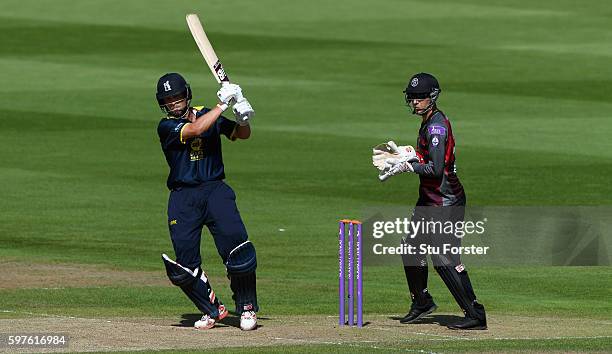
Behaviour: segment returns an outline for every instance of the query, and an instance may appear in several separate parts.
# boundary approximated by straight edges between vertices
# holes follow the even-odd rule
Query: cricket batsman
[[[419,73],[411,77],[404,92],[406,103],[415,115],[419,116],[422,122],[418,134],[416,150],[410,146],[397,146],[393,141],[374,147],[373,164],[381,170],[380,181],[402,173],[416,173],[420,177],[419,198],[412,217],[412,221],[451,221],[456,225],[464,220],[466,200],[465,192],[456,173],[455,158],[455,142],[449,118],[435,105],[441,91],[438,81],[433,75],[426,73]],[[484,306],[477,302],[466,268],[462,263],[458,254],[432,254],[431,258],[435,269],[465,314],[465,318],[459,322],[448,326],[449,329],[476,330],[487,329],[486,318]],[[401,323],[413,323],[436,310],[437,306],[427,288],[428,273],[427,254],[413,254],[403,256],[405,273],[412,301],[411,308],[407,315],[400,320]],[[421,231],[414,237],[405,237],[404,242],[417,246],[424,244],[440,246],[444,243],[454,246],[460,246],[460,238],[446,234],[441,230],[425,233]]]
[[[233,141],[237,139],[248,139],[251,133],[249,122],[255,113],[237,84],[224,83],[217,93],[218,102],[214,108],[191,107],[192,92],[189,85],[179,73],[168,73],[158,80],[156,97],[161,110],[166,116],[160,121],[157,129],[162,149],[170,169],[167,184],[170,194],[168,204],[168,224],[171,239],[176,256],[175,261],[165,254],[162,255],[168,277],[173,284],[179,287],[203,314],[202,318],[194,324],[196,329],[210,329],[229,312],[215,294],[207,277],[201,266],[200,243],[202,229],[205,225],[212,235],[218,252],[225,265],[236,307],[236,312],[241,314],[240,324],[241,330],[252,330],[257,328],[256,312],[258,311],[255,270],[257,265],[255,248],[250,241],[235,202],[236,197],[231,187],[224,182],[224,169],[221,139],[222,135]],[[223,117],[222,113],[231,105],[236,121]]]

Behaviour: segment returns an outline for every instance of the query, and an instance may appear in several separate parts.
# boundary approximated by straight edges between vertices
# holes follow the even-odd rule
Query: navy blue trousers
[[[212,235],[218,252],[225,264],[231,250],[248,239],[246,229],[241,218],[235,202],[236,196],[230,186],[221,181],[212,181],[196,186],[182,187],[171,191],[168,204],[168,222],[170,234],[176,256],[176,262],[190,269],[198,268],[202,262],[200,252],[200,243],[203,226],[207,227]]]

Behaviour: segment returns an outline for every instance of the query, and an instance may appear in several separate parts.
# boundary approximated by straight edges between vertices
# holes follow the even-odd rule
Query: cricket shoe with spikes
[[[205,330],[213,328],[216,322],[215,319],[206,314],[204,314],[201,319],[195,322],[194,327],[195,329],[200,330]]]
[[[415,306],[412,307],[407,315],[400,319],[400,323],[405,324],[415,323],[422,318],[432,313],[437,309],[437,305],[432,301],[431,303],[421,307]]]
[[[487,330],[487,326],[486,319],[479,319],[471,318],[466,316],[465,318],[457,323],[446,326],[450,329],[455,330]]]
[[[250,310],[242,312],[241,317],[240,324],[240,328],[245,331],[253,330],[257,328],[257,317],[255,311]]]

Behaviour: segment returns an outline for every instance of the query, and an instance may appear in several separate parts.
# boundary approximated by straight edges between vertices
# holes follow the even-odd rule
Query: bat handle
[[[389,172],[383,174],[378,176],[379,180],[382,182],[386,181],[391,175],[392,174],[388,173]]]

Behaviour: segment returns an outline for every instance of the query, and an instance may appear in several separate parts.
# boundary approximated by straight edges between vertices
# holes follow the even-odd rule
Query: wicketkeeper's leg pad
[[[477,302],[468,273],[463,264],[460,264],[455,266],[436,266],[434,267],[453,296],[458,304],[467,316],[484,321],[486,321],[486,316],[484,306]]]
[[[259,310],[257,302],[256,285],[256,276],[255,271],[257,266],[256,253],[254,246],[250,241],[245,241],[237,246],[232,250],[227,258],[226,265],[227,272],[230,279],[230,285],[233,292],[236,305],[236,312],[239,313],[250,310],[255,311]]]
[[[216,296],[210,284],[206,275],[200,267],[192,270],[183,266],[169,258],[166,254],[161,254],[163,259],[168,277],[173,284],[181,288],[181,289],[195,305],[200,311],[212,317],[219,317],[218,307],[222,304]]]
[[[433,302],[433,299],[429,293],[427,288],[428,276],[428,267],[426,265],[421,267],[411,266],[404,266],[405,275],[407,280],[412,302],[412,308],[429,308]]]

